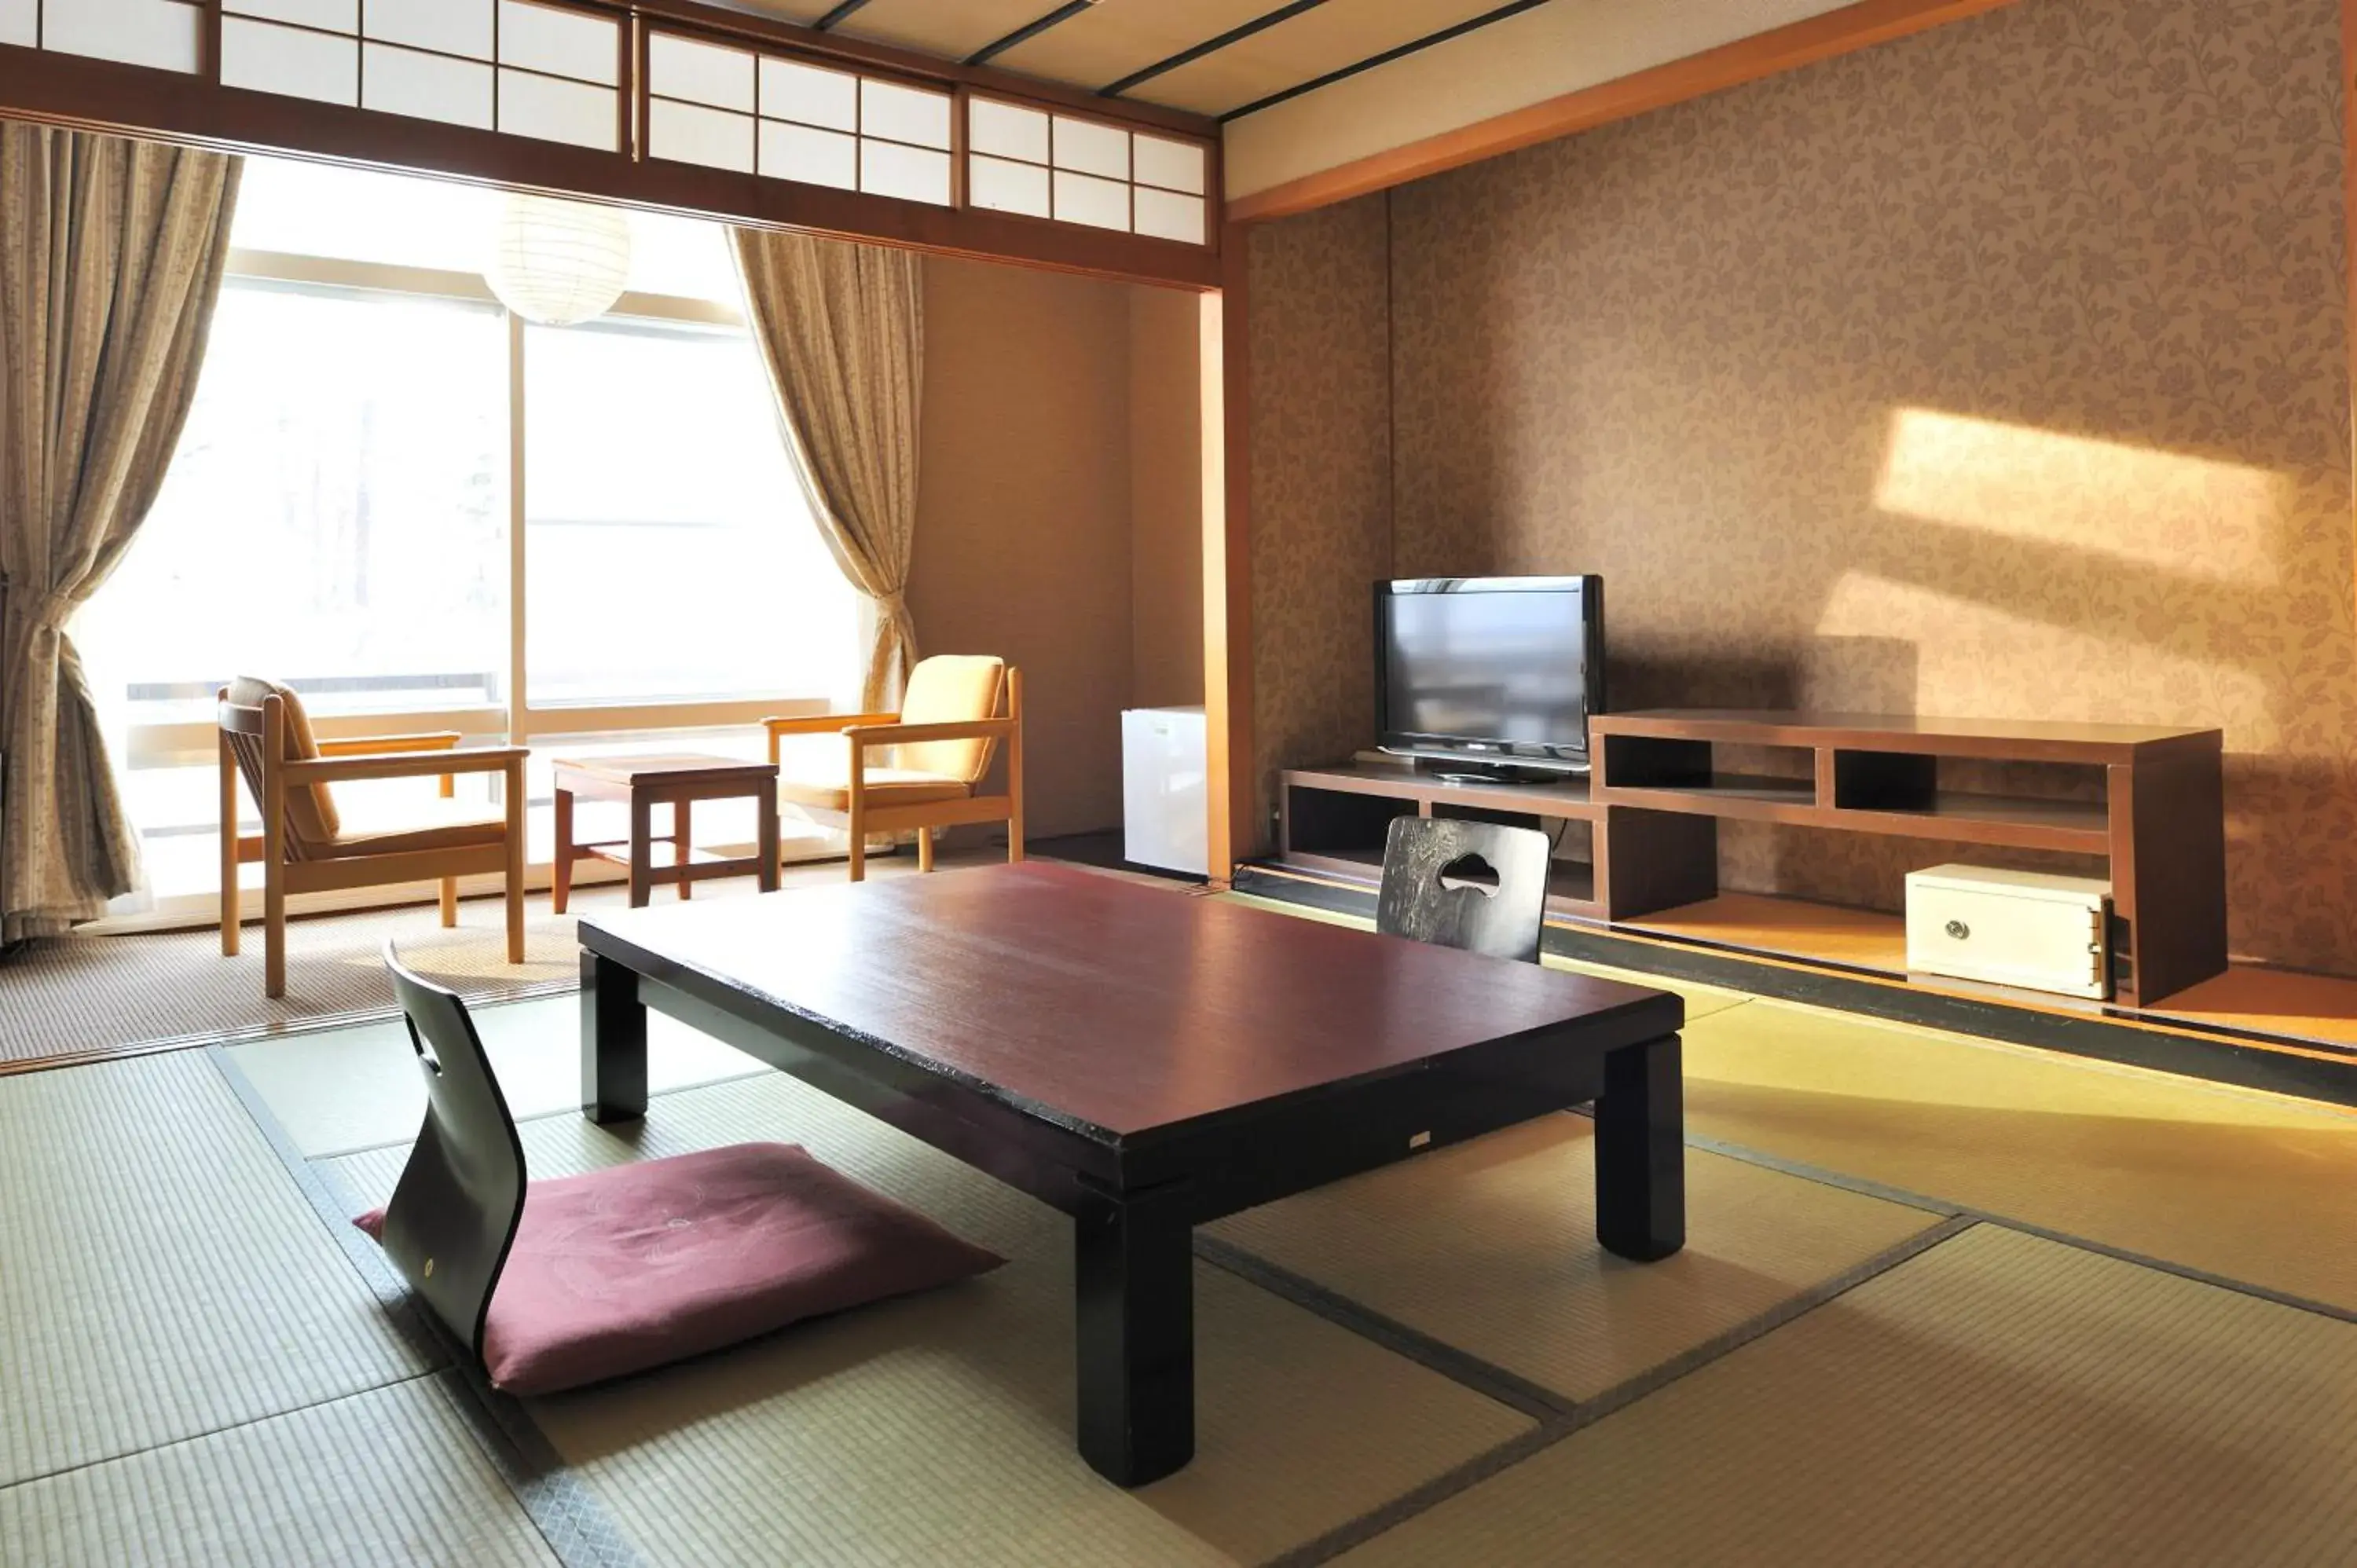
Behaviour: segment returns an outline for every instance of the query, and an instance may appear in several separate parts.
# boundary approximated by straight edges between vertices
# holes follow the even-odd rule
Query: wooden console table
[[[1752,711],[1663,710],[1600,715],[1591,721],[1595,798],[1609,807],[2107,856],[2114,913],[2109,946],[2117,1000],[2140,1007],[2225,971],[2227,961],[2221,731],[2213,729]],[[2047,764],[2086,780],[2085,800],[1974,792],[1943,785],[1942,761]],[[1716,747],[1785,753],[1789,768],[1765,776],[1729,773]]]
[[[2212,729],[1760,712],[1666,710],[1599,715],[1590,721],[1595,775],[1541,784],[1455,783],[1404,765],[1368,761],[1280,774],[1280,862],[1300,870],[1372,886],[1379,879],[1384,832],[1394,815],[1455,816],[1535,826],[1558,840],[1547,905],[1554,918],[1628,924],[1717,895],[1717,820],[1737,819],[1994,846],[2078,853],[2107,859],[2115,908],[2108,945],[2117,1003],[2144,1007],[2226,970],[2222,733]],[[2040,764],[2060,788],[2053,796],[1971,791],[1942,779],[1942,762]]]

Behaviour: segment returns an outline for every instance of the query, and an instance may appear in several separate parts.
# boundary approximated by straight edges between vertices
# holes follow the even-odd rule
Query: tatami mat
[[[1378,1537],[1342,1560],[1355,1568],[1448,1563],[1516,1564],[2320,1564],[2350,1562],[2357,1519],[2357,1326],[1986,1225],[1975,1228]]]
[[[405,1026],[398,1019],[251,1042],[227,1053],[304,1156],[317,1158],[415,1138],[424,1113],[426,1097]],[[529,1118],[578,1106],[580,1095],[580,1000],[576,993],[474,1007],[472,1016],[513,1115]],[[770,1070],[755,1059],[658,1012],[649,1012],[649,1079],[656,1093]]]
[[[660,1097],[635,1142],[567,1113],[525,1124],[527,1155],[536,1175],[749,1138],[788,1139],[1014,1260],[983,1280],[820,1321],[701,1361],[530,1405],[536,1423],[651,1563],[1163,1563],[1258,1562],[1315,1538],[1533,1427],[1528,1418],[1207,1263],[1197,1266],[1198,1451],[1190,1466],[1158,1485],[1127,1493],[1095,1477],[1073,1450],[1071,1226],[1061,1216],[790,1079],[771,1076]],[[382,1200],[399,1173],[401,1152],[384,1149],[327,1163],[360,1204]]]
[[[127,1563],[251,1568],[257,1564],[468,1565],[472,1568],[552,1564],[557,1561],[470,1437],[438,1380],[429,1376],[0,1490],[0,1563],[52,1568],[119,1568]]]
[[[1235,1216],[1210,1227],[1211,1234],[1357,1304],[1570,1400],[1586,1400],[1684,1354],[1940,1223],[1941,1217],[1696,1150],[1686,1154],[1688,1244],[1671,1259],[1639,1264],[1605,1253],[1595,1238],[1593,1123],[1583,1116],[1554,1115]]]
[[[1752,1000],[1747,993],[1699,983],[1617,968],[1549,954],[1542,960],[1546,966],[1674,993],[1684,999],[1689,1021]],[[1372,930],[1375,922],[1361,916],[1246,894],[1228,893],[1214,896],[1227,900],[1320,922]]]
[[[0,1079],[0,1485],[98,1461],[375,1387],[425,1369],[366,1283],[352,1270],[205,1055],[180,1053]]]
[[[2357,1309],[2357,1112],[1766,1000],[1695,1021],[1684,1034],[1688,1133],[2299,1297]]]

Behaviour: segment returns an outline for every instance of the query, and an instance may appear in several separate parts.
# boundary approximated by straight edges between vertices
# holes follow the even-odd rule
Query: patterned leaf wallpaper
[[[1333,760],[1374,742],[1372,584],[1392,575],[1389,357],[1385,202],[1378,196],[1252,230],[1246,291],[1250,344],[1249,382],[1254,737],[1263,788],[1254,820],[1265,828],[1270,820],[1269,780],[1277,768]]]
[[[1615,705],[1738,703],[2217,725],[2227,734],[2232,933],[2237,953],[2350,972],[2357,958],[2357,661],[2336,0],[2026,0],[2012,8],[1260,231],[1253,254],[1256,675],[1264,763],[1320,761],[1371,738],[1365,581],[1385,574],[1598,571],[1606,575]],[[1991,853],[1939,844],[1729,825],[1722,833],[1723,884],[1895,908],[1908,867]]]

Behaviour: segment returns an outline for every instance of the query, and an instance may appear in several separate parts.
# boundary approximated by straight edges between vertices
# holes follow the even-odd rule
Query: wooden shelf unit
[[[2222,734],[2212,729],[1758,712],[1664,710],[1601,715],[1590,721],[1595,776],[1541,784],[1454,783],[1405,764],[1368,760],[1279,775],[1281,865],[1366,887],[1379,885],[1384,832],[1394,815],[1466,815],[1535,827],[1576,847],[1575,830],[1586,833],[1587,859],[1557,858],[1551,876],[1550,917],[1645,929],[1649,919],[1717,897],[1717,821],[1730,819],[2105,857],[2112,886],[2111,964],[2118,1005],[2141,1008],[2226,972]],[[1941,762],[2054,765],[2083,799],[1958,789],[1942,783]],[[1747,951],[1824,962],[1803,939],[1781,943],[1771,922],[1760,924]],[[1760,750],[1789,772],[1760,775]]]
[[[1384,836],[1391,818],[1401,815],[1462,816],[1534,827],[1576,848],[1574,823],[1584,829],[1589,858],[1558,857],[1551,863],[1548,910],[1556,918],[1609,920],[1615,908],[1652,911],[1708,897],[1716,890],[1715,867],[1707,884],[1694,879],[1701,850],[1715,853],[1713,830],[1708,822],[1661,812],[1611,811],[1593,799],[1588,779],[1578,776],[1546,784],[1466,784],[1447,780],[1409,765],[1361,761],[1327,768],[1287,770],[1279,775],[1279,848],[1283,864],[1367,886],[1379,885]]]
[[[2104,856],[2109,863],[2114,914],[2109,943],[2117,1001],[2142,1006],[2226,972],[2222,732],[2212,729],[1714,710],[1660,710],[1596,716],[1591,722],[1595,801],[1607,810],[1762,821],[1809,827]],[[2061,765],[2090,783],[2089,800],[1945,789],[1939,776],[1943,760]],[[1809,775],[1761,780],[1721,772],[1715,747],[1780,748],[1807,754]],[[1616,908],[1609,918],[1628,921],[1662,909]],[[1715,826],[1704,854],[1716,893]]]

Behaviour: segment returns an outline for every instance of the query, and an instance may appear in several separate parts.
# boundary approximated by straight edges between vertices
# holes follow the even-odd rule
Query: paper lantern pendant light
[[[628,280],[631,248],[629,215],[623,209],[525,193],[510,193],[498,222],[486,280],[500,301],[526,320],[548,326],[571,326],[602,315],[621,296]]]

